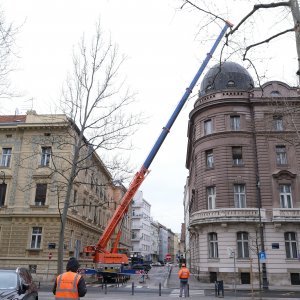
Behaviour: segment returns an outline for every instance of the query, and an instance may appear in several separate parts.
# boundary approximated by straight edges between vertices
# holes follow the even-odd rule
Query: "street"
[[[128,282],[123,285],[110,284],[104,285],[96,283],[87,283],[88,291],[86,295],[83,299],[88,300],[103,298],[128,300],[135,297],[149,299],[153,299],[157,298],[162,299],[179,298],[179,284],[177,276],[178,267],[169,268],[165,266],[163,267],[153,267],[149,273],[149,277],[142,281],[140,276],[133,276]],[[300,299],[300,289],[290,290],[288,288],[264,291],[261,292],[261,297],[259,290],[255,289],[252,294],[251,289],[243,288],[241,286],[235,291],[231,288],[225,286],[224,298],[229,299],[241,299],[245,300],[250,299]],[[215,292],[213,284],[203,284],[191,277],[189,281],[190,285],[189,294],[190,298],[198,299],[201,298],[209,300],[216,299]],[[52,293],[50,285],[41,285],[39,292],[39,300],[53,300],[54,296]]]

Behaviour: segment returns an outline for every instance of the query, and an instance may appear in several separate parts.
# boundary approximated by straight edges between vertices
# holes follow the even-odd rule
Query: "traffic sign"
[[[260,262],[265,262],[266,260],[266,253],[264,251],[260,251],[262,252],[259,252],[259,256]]]
[[[52,258],[52,253],[50,251],[48,256],[49,260]]]

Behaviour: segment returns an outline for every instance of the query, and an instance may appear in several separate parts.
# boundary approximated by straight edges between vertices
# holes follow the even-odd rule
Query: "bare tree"
[[[14,27],[12,23],[7,23],[4,12],[0,10],[0,68],[0,97],[5,98],[11,95],[11,92],[9,91],[10,83],[8,76],[14,70],[11,66],[11,58],[14,53],[15,38],[17,33],[18,29]]]
[[[73,72],[69,77],[63,90],[62,109],[69,119],[76,131],[70,131],[70,138],[73,148],[73,154],[68,161],[69,169],[59,171],[63,183],[65,181],[63,205],[61,217],[61,227],[59,236],[58,257],[58,264],[57,269],[59,273],[63,271],[63,256],[64,234],[73,186],[80,173],[93,167],[92,155],[100,155],[105,161],[106,165],[114,175],[119,170],[123,176],[128,169],[124,161],[115,156],[108,160],[107,153],[130,148],[129,138],[135,131],[141,119],[139,115],[132,113],[133,96],[124,85],[124,81],[119,76],[120,68],[124,61],[124,57],[119,56],[117,46],[113,45],[110,40],[106,42],[98,22],[90,47],[83,36],[78,48],[78,53],[74,54],[73,63],[74,67]]]
[[[219,62],[229,59],[235,56],[247,63],[249,67],[253,68],[257,76],[257,80],[260,86],[260,81],[264,78],[270,57],[264,56],[261,50],[261,46],[275,41],[294,32],[296,36],[296,48],[298,63],[298,68],[296,72],[299,80],[300,72],[300,17],[298,0],[291,0],[287,1],[277,1],[270,3],[267,1],[245,1],[248,3],[239,3],[240,6],[247,6],[243,13],[239,12],[241,16],[239,22],[226,34],[226,41],[222,50]],[[224,22],[226,12],[222,11],[223,5],[216,1],[196,0],[195,1],[183,0],[182,8],[191,8],[198,11],[203,17],[201,24],[199,24],[199,34],[203,38],[202,32],[208,33],[211,29],[213,24],[219,26],[220,22]],[[228,16],[236,7],[237,3],[231,3],[231,7],[227,7]],[[271,23],[267,25],[264,21],[272,14],[273,17]],[[260,62],[262,67],[258,67]]]

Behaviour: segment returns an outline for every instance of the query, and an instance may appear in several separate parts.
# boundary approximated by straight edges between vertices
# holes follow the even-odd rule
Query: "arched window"
[[[208,92],[213,89],[213,84],[209,84],[209,86],[208,84],[205,90],[207,92]]]
[[[280,97],[281,95],[279,91],[276,90],[272,90],[274,91],[270,91],[272,92],[270,93],[272,97]]]
[[[227,87],[234,87],[235,86],[235,82],[233,80],[229,80],[227,83]]]

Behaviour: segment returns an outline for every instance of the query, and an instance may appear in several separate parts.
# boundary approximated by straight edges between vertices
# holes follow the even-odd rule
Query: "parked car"
[[[32,277],[30,273],[27,269],[23,268],[18,268],[14,270],[0,269],[0,299],[13,299],[34,300],[38,300],[38,290],[36,285],[33,281]]]

